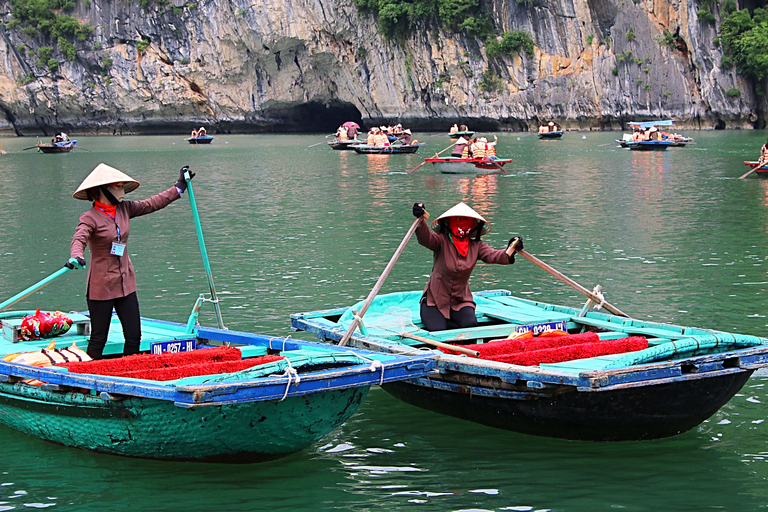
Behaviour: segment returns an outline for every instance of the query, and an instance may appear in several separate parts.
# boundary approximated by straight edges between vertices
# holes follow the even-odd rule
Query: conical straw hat
[[[87,190],[99,186],[122,182],[125,193],[131,192],[140,186],[140,183],[124,173],[101,162],[84,180],[77,189],[73,195],[74,198],[82,200],[88,200],[87,194]]]
[[[483,226],[481,229],[481,235],[484,235],[490,232],[492,227],[485,219],[469,206],[462,202],[461,202],[448,210],[432,222],[431,226],[434,231],[439,231],[439,220],[446,219],[449,217],[467,217],[476,219],[482,222]]]

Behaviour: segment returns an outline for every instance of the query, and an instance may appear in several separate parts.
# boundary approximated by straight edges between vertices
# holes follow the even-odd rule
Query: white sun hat
[[[467,217],[476,219],[482,222],[483,226],[481,229],[481,235],[485,235],[491,231],[492,227],[483,217],[470,207],[463,202],[462,201],[445,212],[431,223],[431,228],[435,231],[439,232],[440,228],[439,223],[442,219],[446,219],[450,217]]]
[[[103,163],[99,163],[82,182],[73,195],[74,199],[88,200],[87,190],[92,188],[115,183],[123,183],[123,189],[125,193],[132,192],[140,186],[140,183],[121,171]]]

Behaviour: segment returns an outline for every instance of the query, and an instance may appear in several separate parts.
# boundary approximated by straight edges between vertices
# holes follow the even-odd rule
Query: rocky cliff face
[[[532,59],[527,55],[488,59],[481,41],[420,26],[407,41],[388,41],[377,31],[374,16],[359,12],[352,0],[202,0],[198,3],[143,7],[118,0],[90,0],[70,14],[97,28],[86,41],[76,43],[77,56],[71,61],[54,52],[60,67],[53,73],[36,56],[43,45],[56,46],[15,27],[0,27],[0,132],[31,135],[63,129],[78,133],[181,133],[203,123],[212,131],[332,131],[341,122],[352,118],[367,126],[397,122],[414,128],[443,130],[455,122],[465,122],[477,129],[530,129],[553,118],[568,128],[619,129],[630,119],[674,118],[678,126],[694,128],[764,127],[765,102],[731,70],[720,70],[721,49],[712,42],[717,36],[715,26],[697,19],[697,0],[491,0],[495,25],[504,31],[528,30],[537,44]],[[2,0],[4,22],[12,20],[9,3]],[[493,87],[479,85],[490,76],[496,78]],[[725,94],[736,87],[739,96]]]

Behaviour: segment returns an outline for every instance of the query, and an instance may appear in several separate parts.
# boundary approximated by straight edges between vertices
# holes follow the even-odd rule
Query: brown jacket
[[[450,310],[457,311],[466,306],[475,306],[469,286],[469,279],[478,260],[491,264],[511,264],[505,250],[495,250],[480,240],[470,240],[467,257],[461,257],[448,234],[436,233],[430,230],[426,221],[422,218],[415,231],[419,244],[433,251],[433,269],[425,289],[427,305],[432,306],[437,306],[443,316],[450,319]]]
[[[88,266],[86,297],[93,300],[107,300],[126,296],[136,291],[136,284],[134,270],[126,247],[124,255],[120,257],[110,254],[112,242],[117,240],[116,222],[120,228],[121,242],[127,243],[130,230],[130,218],[145,215],[163,208],[180,197],[175,186],[144,200],[136,201],[123,201],[117,206],[115,220],[95,208],[90,208],[81,215],[70,247],[70,257],[84,257],[85,246],[89,247],[91,254],[91,260]]]

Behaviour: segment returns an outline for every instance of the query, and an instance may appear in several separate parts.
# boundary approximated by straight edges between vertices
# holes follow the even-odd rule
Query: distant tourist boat
[[[538,133],[537,135],[539,139],[558,139],[562,137],[564,133],[564,130],[558,130],[560,131],[555,131],[542,133]]]
[[[683,147],[694,142],[693,138],[684,136],[676,133],[672,133],[660,130],[659,127],[670,127],[674,124],[672,120],[660,120],[656,121],[639,122],[633,121],[627,123],[629,127],[634,132],[638,131],[645,132],[651,130],[658,133],[658,140],[668,143],[666,147]],[[621,147],[632,148],[630,143],[633,142],[633,134],[624,133],[622,139],[615,140]],[[661,149],[659,148],[640,148],[636,147],[633,149]]]
[[[358,144],[353,146],[353,149],[360,154],[411,154],[416,153],[419,147],[426,145],[426,143],[419,143],[415,144],[397,144],[386,146],[380,146],[364,144]]]
[[[471,139],[474,135],[476,131],[456,131],[458,132],[449,133],[449,138],[452,140],[457,140],[461,137],[463,137],[467,139]]]
[[[36,146],[39,151],[43,153],[67,153],[76,147],[77,140],[69,140],[65,141],[48,143],[38,143]]]
[[[354,145],[366,144],[366,140],[357,139],[348,140],[340,141],[339,140],[329,141],[327,143],[332,149],[337,150],[354,150]]]
[[[426,158],[425,162],[432,163],[436,169],[445,174],[468,174],[489,173],[502,171],[505,165],[511,162],[511,159],[504,159],[490,160],[467,158],[447,157],[437,158]]]
[[[207,135],[202,136],[192,137],[185,139],[191,144],[209,144],[213,141],[214,137]]]

